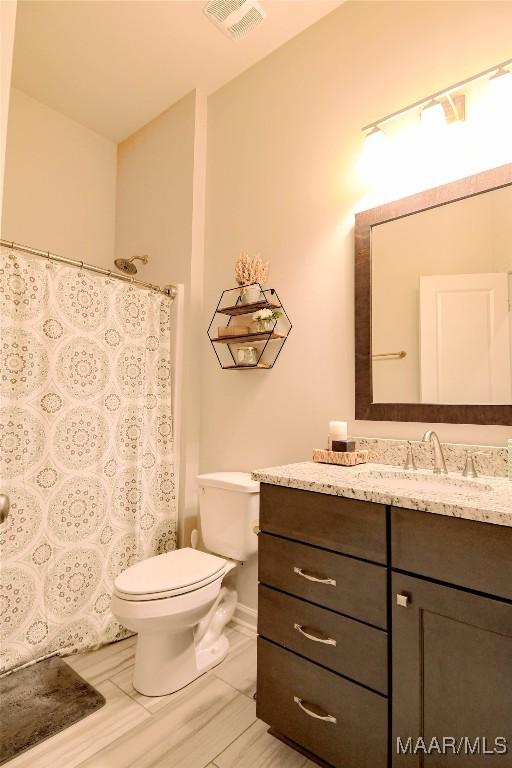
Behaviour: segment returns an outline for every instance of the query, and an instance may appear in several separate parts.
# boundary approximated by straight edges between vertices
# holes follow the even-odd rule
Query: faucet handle
[[[475,478],[479,476],[478,475],[474,461],[474,455],[470,450],[466,450],[466,455],[464,468],[462,473],[463,477],[471,477]]]
[[[464,477],[468,477],[477,478],[478,474],[476,467],[475,461],[475,457],[480,456],[487,456],[491,454],[489,452],[481,451],[476,451],[474,452],[469,449],[466,452],[466,456],[465,465],[462,474]]]
[[[416,470],[417,468],[414,455],[412,443],[411,441],[408,441],[407,446],[407,451],[405,460],[403,466],[403,470]]]

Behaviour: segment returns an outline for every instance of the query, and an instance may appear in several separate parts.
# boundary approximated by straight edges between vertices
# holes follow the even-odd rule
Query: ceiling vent
[[[266,13],[256,0],[210,0],[204,8],[205,15],[219,28],[228,36],[233,39],[239,39],[245,36],[261,23],[266,18]]]

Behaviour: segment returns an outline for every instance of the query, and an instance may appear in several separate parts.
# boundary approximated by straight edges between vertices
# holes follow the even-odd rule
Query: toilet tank
[[[218,472],[198,476],[199,492],[199,510],[202,536],[206,548],[212,553],[242,562],[257,551],[257,530],[259,519],[259,482],[253,481],[248,473],[238,472]]]

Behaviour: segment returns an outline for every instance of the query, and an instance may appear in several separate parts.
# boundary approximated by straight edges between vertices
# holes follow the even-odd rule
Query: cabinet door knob
[[[397,593],[396,596],[396,604],[401,607],[408,607],[410,600],[410,596],[406,594],[402,593]]]

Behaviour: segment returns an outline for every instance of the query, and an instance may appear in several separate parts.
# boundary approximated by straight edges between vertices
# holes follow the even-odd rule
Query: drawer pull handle
[[[306,638],[315,642],[321,643],[326,645],[335,646],[337,645],[337,641],[335,639],[328,637],[327,638],[323,637],[316,636],[304,630],[303,626],[295,622],[294,629],[295,629]]]
[[[335,716],[328,714],[322,714],[316,713],[306,707],[302,699],[294,695],[293,700],[301,710],[310,717],[326,722],[337,724],[337,719]]]
[[[312,574],[305,573],[300,567],[295,566],[293,569],[294,573],[295,573],[306,579],[310,581],[329,585],[336,586],[336,580],[328,577],[326,578],[319,577]]]

